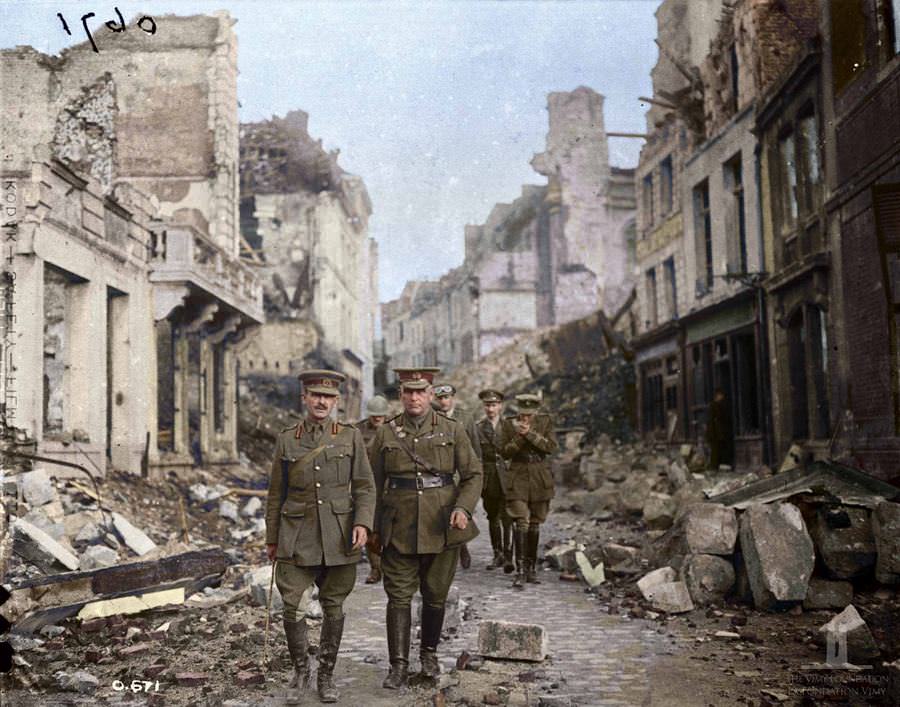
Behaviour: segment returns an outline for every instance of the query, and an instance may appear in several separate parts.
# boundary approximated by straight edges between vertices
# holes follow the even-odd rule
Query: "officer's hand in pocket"
[[[465,530],[468,524],[468,516],[464,511],[456,509],[452,513],[450,519],[450,526],[461,530]]]

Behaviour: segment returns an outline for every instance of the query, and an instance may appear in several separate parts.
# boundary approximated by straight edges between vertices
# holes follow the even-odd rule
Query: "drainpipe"
[[[775,452],[771,402],[772,381],[769,363],[769,347],[765,290],[761,281],[754,284],[756,290],[757,302],[756,324],[758,347],[758,373],[760,384],[761,430],[763,437],[763,461],[767,464],[774,464]],[[757,198],[756,198],[758,226],[758,244],[760,263],[760,272],[765,272],[765,252],[763,219],[761,165],[761,145],[758,141],[754,153],[754,174]]]

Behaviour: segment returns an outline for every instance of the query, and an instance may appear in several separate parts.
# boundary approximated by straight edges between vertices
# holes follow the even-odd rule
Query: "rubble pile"
[[[557,499],[555,508],[573,521],[562,526],[565,534],[546,545],[542,561],[564,579],[578,578],[616,613],[624,610],[633,617],[672,621],[676,615],[695,616],[700,610],[719,614],[731,607],[773,616],[796,616],[800,612],[832,612],[821,623],[823,634],[844,627],[863,648],[856,654],[873,659],[873,645],[884,656],[895,659],[900,653],[895,621],[886,617],[897,608],[900,502],[900,490],[850,467],[823,461],[784,465],[785,470],[773,475],[769,469],[708,471],[704,467],[702,454],[690,445],[664,446],[641,441],[624,443],[601,433],[593,445],[583,430],[564,432],[554,471],[566,489]],[[574,559],[581,553],[590,567],[604,565],[605,581],[590,585]],[[809,635],[808,643],[821,644],[821,636]],[[863,602],[867,607],[861,615],[854,607]]]

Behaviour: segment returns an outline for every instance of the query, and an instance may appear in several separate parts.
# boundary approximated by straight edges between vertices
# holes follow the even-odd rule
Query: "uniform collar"
[[[321,423],[314,422],[308,418],[304,418],[303,425],[305,432],[310,434],[323,433],[326,428],[326,423],[329,421],[324,421]]]

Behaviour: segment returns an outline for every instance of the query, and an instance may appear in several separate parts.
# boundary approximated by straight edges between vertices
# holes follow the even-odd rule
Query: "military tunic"
[[[391,602],[400,606],[408,605],[417,588],[422,590],[424,598],[429,605],[443,605],[454,575],[460,545],[474,538],[478,531],[471,521],[465,531],[449,527],[452,510],[461,509],[471,516],[481,492],[482,478],[481,465],[462,425],[440,413],[431,411],[425,414],[418,425],[404,413],[381,426],[376,432],[371,455],[378,499],[375,523],[384,549],[382,560],[385,588]],[[391,478],[411,480],[433,478],[433,474],[414,461],[401,445],[401,440],[439,474],[451,476],[456,472],[459,480],[436,488],[390,488]]]
[[[324,610],[340,612],[340,606],[355,582],[355,565],[360,559],[361,551],[352,549],[352,528],[357,525],[372,529],[374,522],[375,493],[373,477],[361,434],[349,425],[328,421],[322,426],[306,420],[281,432],[276,441],[266,508],[266,543],[277,545],[276,581],[284,599],[286,616],[296,612],[304,591],[316,580],[320,580],[320,600]]]
[[[548,456],[558,449],[552,418],[546,414],[537,413],[533,416],[530,431],[524,436],[518,433],[512,419],[505,419],[501,422],[499,448],[501,455],[508,460],[507,486],[505,495],[507,513],[521,526],[523,522],[540,523],[546,519],[550,501],[555,492]]]
[[[502,420],[498,420],[496,430],[487,417],[477,423],[476,427],[482,452],[482,459],[484,479],[482,494],[482,501],[489,520],[499,517],[505,513],[505,496],[506,472],[503,460],[499,453],[499,437],[501,430]]]

